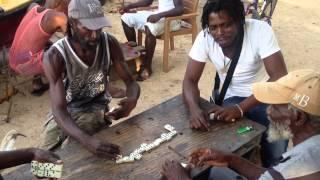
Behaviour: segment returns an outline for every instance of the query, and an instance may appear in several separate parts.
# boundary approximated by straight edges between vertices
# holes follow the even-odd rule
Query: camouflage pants
[[[51,112],[48,116],[48,120],[46,122],[44,126],[44,129],[41,135],[41,140],[40,147],[43,149],[50,150],[54,150],[64,143],[68,137],[67,134],[62,131],[58,126]],[[104,111],[97,111],[93,112],[83,112],[71,113],[72,118],[81,130],[82,130],[90,135],[92,135],[96,133],[100,130],[104,128],[108,125],[104,119]]]

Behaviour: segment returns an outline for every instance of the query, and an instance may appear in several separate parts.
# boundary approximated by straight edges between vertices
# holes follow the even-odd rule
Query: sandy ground
[[[316,69],[320,68],[320,61],[318,58],[320,54],[320,12],[318,6],[320,0],[279,0],[277,7],[273,16],[273,27],[276,34],[287,64],[288,70],[292,70],[304,68],[312,68]],[[170,72],[166,73],[162,72],[162,56],[163,44],[160,40],[158,42],[153,62],[154,73],[151,79],[141,83],[139,83],[141,87],[141,96],[136,108],[132,113],[132,115],[139,113],[174,96],[181,93],[182,81],[188,59],[187,54],[191,46],[191,36],[182,36],[176,38],[176,49],[170,53]],[[40,140],[39,135],[41,132],[46,115],[50,109],[50,104],[49,95],[47,91],[42,97],[34,97],[28,94],[25,96],[18,94],[13,99],[13,105],[12,118],[10,123],[0,122],[0,140],[10,129],[15,129],[28,136],[25,138],[19,138],[16,144],[17,148],[36,146]],[[203,97],[208,98],[212,87],[214,74],[214,69],[212,65],[208,63],[202,77],[200,84],[201,93]],[[125,38],[121,27],[119,14],[107,14],[112,21],[113,27],[106,30],[123,42]],[[0,114],[6,112],[8,107],[8,103],[4,103],[0,105]],[[205,0],[200,0],[199,12],[201,12]],[[31,88],[30,84],[26,84],[21,87],[26,90]],[[124,86],[119,82],[114,82],[120,86]]]

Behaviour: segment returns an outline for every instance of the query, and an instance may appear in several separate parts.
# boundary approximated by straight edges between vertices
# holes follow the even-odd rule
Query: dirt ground
[[[319,0],[279,0],[273,18],[273,28],[276,34],[286,62],[289,71],[304,68],[312,68],[316,69],[320,68],[320,62],[319,58],[320,52],[320,13],[318,5]],[[191,36],[182,36],[176,38],[176,49],[170,53],[170,66],[171,70],[167,73],[162,72],[162,56],[163,44],[160,40],[158,42],[153,62],[154,73],[151,79],[141,83],[139,83],[141,87],[141,96],[136,108],[131,115],[139,113],[176,95],[181,93],[182,81],[188,60],[187,54],[191,46]],[[50,109],[50,103],[48,91],[42,97],[34,97],[28,94],[24,96],[20,94],[16,95],[13,99],[13,105],[12,118],[10,123],[0,122],[0,140],[9,130],[14,129],[26,135],[28,138],[19,138],[16,144],[17,148],[37,146],[40,138],[40,134],[47,114]],[[214,73],[214,67],[208,62],[200,83],[201,95],[207,99],[212,88]],[[114,35],[119,41],[124,42],[125,38],[121,27],[119,14],[107,14],[114,26],[106,31]],[[4,103],[0,105],[0,114],[6,112],[8,107],[8,103]],[[205,0],[200,0],[199,13],[201,13]],[[23,89],[31,89],[30,83],[22,86]],[[106,4],[106,9],[111,8],[108,6],[114,6],[114,4]],[[124,86],[119,82],[113,82],[119,86]]]

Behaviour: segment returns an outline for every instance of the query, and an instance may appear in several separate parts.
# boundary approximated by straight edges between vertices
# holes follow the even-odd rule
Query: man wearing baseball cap
[[[68,7],[68,21],[67,36],[54,44],[45,55],[44,60],[44,70],[50,84],[50,94],[52,106],[52,113],[45,125],[42,146],[43,148],[53,150],[63,143],[67,137],[71,137],[79,142],[86,148],[93,153],[101,157],[114,160],[121,151],[118,146],[109,142],[103,141],[91,136],[99,130],[111,124],[110,119],[118,119],[128,116],[135,107],[140,94],[140,89],[137,83],[133,79],[127,69],[121,49],[117,40],[111,35],[105,32],[102,32],[102,28],[110,26],[110,22],[104,16],[100,2],[97,0],[71,0]],[[108,105],[111,101],[111,97],[108,91],[110,66],[111,62],[115,71],[124,82],[126,86],[126,98],[120,101],[118,108],[110,113]]]
[[[268,169],[256,165],[236,155],[222,152],[212,149],[199,149],[191,154],[191,163],[197,166],[206,165],[216,166],[211,171],[210,179],[257,179],[261,180],[298,179],[320,179],[320,85],[320,73],[313,70],[298,70],[288,74],[275,82],[263,82],[254,84],[253,89],[253,93],[256,99],[264,103],[270,104],[267,111],[270,122],[268,133],[268,141],[274,141],[284,139],[291,139],[293,143],[293,148],[283,154],[278,164]],[[177,177],[181,179],[189,179],[188,173],[175,161],[171,162],[167,161],[163,167],[163,175],[170,179],[176,179],[171,177]]]

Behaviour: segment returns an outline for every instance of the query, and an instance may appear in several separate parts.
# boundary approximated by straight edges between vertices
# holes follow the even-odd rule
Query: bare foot
[[[152,71],[146,69],[142,69],[139,73],[136,80],[139,81],[143,81],[149,79],[152,73]]]
[[[191,178],[187,169],[183,168],[179,162],[171,160],[166,160],[162,168],[161,174],[168,180],[191,180]]]

